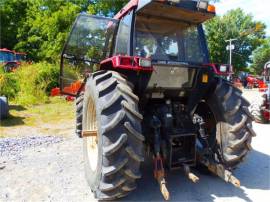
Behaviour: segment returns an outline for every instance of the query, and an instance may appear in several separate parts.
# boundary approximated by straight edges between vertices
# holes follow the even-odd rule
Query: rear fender
[[[187,105],[187,110],[190,114],[190,115],[194,114],[195,111],[197,106],[201,100],[204,100],[208,98],[213,93],[216,88],[218,81],[218,79],[215,75],[210,67],[206,68],[202,68],[198,69],[197,75],[195,80],[194,85],[189,94]],[[204,78],[207,74],[207,78],[208,76],[207,82],[205,82]]]

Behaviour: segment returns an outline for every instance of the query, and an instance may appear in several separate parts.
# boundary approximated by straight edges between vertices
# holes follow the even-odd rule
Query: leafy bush
[[[35,86],[37,86],[41,87],[46,94],[49,94],[52,88],[59,86],[59,73],[60,71],[58,65],[53,65],[46,63],[42,63],[38,73],[37,77],[35,81]]]
[[[19,86],[18,79],[17,75],[14,73],[8,73],[0,72],[0,96],[5,96],[9,98],[15,98],[15,97],[18,93],[20,88]]]
[[[30,64],[32,65],[26,64],[21,66],[14,72],[9,73],[5,73],[0,70],[0,95],[6,96],[10,99],[15,101],[17,103],[23,105],[29,105],[43,103],[48,101],[48,96],[52,88],[59,86],[59,65],[55,64],[51,64],[46,62],[40,62],[42,63]]]
[[[58,83],[59,75],[59,69],[58,65],[51,64],[44,62],[40,62],[42,63],[38,63],[30,65],[24,65],[19,68],[16,72],[17,77],[20,88],[18,95],[15,98],[15,102],[19,104],[26,105],[36,104],[43,103],[48,101],[48,96],[52,88],[59,86],[59,81]]]

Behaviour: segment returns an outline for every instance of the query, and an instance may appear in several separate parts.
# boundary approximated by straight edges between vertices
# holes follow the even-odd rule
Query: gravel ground
[[[49,137],[37,138],[29,138],[30,143],[19,143],[20,141],[11,140],[12,144],[7,144],[7,139],[1,140],[0,144],[1,151],[4,147],[12,153],[2,152],[0,159],[0,201],[95,201],[86,183],[84,176],[83,163],[81,147],[81,140],[75,137],[62,139]],[[241,180],[241,188],[236,188],[214,176],[209,176],[198,173],[200,179],[199,183],[194,184],[187,180],[181,171],[176,171],[169,174],[167,179],[172,201],[261,201],[268,201],[270,194],[270,178],[269,174],[270,154],[270,146],[269,148],[270,137],[269,133],[270,125],[253,124],[258,136],[254,138],[252,145],[254,149],[246,160],[234,174]],[[152,166],[148,163],[143,165],[143,179],[139,181],[137,189],[129,196],[122,201],[161,201],[162,199],[157,185],[152,176]]]
[[[71,129],[69,138],[48,136],[0,139],[0,201],[88,201],[96,201],[93,196],[85,180],[84,175],[81,140],[73,135]],[[181,171],[175,171],[167,175],[168,187],[171,194],[171,201],[237,201],[269,201],[270,193],[270,149],[269,145],[270,139],[270,125],[254,124],[254,129],[258,135],[253,140],[252,145],[254,149],[249,155],[245,162],[235,171],[235,175],[241,182],[241,187],[237,188],[224,182],[220,179],[214,176],[205,175],[194,171],[200,177],[200,181],[196,184],[191,183],[184,175]],[[142,165],[143,177],[138,183],[137,189],[121,201],[163,201],[158,186],[153,178],[151,161]]]
[[[13,138],[4,138],[0,139],[0,156],[7,156],[13,158],[13,160],[16,160],[20,158],[21,154],[21,152],[29,148],[40,146],[42,145],[47,147],[55,143],[58,143],[64,140],[63,139],[62,137],[47,136],[43,137],[42,136],[38,137],[39,136],[35,136],[33,137]]]

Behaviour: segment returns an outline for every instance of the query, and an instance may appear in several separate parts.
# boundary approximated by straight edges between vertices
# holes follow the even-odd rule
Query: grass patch
[[[48,104],[46,104],[36,105],[32,107],[28,107],[28,113],[33,115],[37,115],[36,119],[31,118],[29,119],[34,120],[39,119],[39,121],[47,123],[58,123],[64,120],[70,119],[74,118],[74,107],[73,102],[67,102],[64,98],[56,97],[52,97],[54,98],[50,98],[50,100]]]
[[[34,126],[39,123],[58,123],[62,121],[67,120],[74,118],[74,107],[72,102],[67,102],[64,98],[60,97],[51,97],[53,98],[49,98],[48,103],[24,107],[19,105],[14,105],[14,103],[11,103],[10,109],[10,113],[8,118],[4,120],[2,120],[0,125],[3,127],[7,126],[5,127],[20,125]]]
[[[52,88],[59,86],[59,64],[52,64],[45,62],[41,62],[39,63],[21,65],[15,72],[6,73],[0,70],[0,95],[8,97],[10,108],[9,116],[7,119],[0,121],[0,137],[9,136],[17,136],[46,134],[53,135],[60,134],[68,130],[74,129],[74,123],[75,117],[74,106],[72,102],[68,102],[62,97],[49,97]]]
[[[63,129],[70,127],[70,123],[73,123],[75,119],[75,110],[73,102],[68,102],[62,97],[49,97],[46,104],[42,104],[23,107],[23,106],[14,104],[14,102],[10,102],[10,114],[8,118],[1,121],[0,126],[0,137],[13,136],[16,129],[16,134],[22,134],[27,133],[27,129],[34,129],[42,133],[44,132],[49,133],[53,133],[57,132],[61,133],[61,129],[65,130]]]

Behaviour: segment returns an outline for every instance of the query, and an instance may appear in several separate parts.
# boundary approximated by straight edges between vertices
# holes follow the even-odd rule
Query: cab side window
[[[130,42],[131,26],[133,15],[133,10],[126,15],[126,16],[122,18],[120,22],[117,36],[116,40],[115,49],[115,55],[129,55],[130,51]]]

